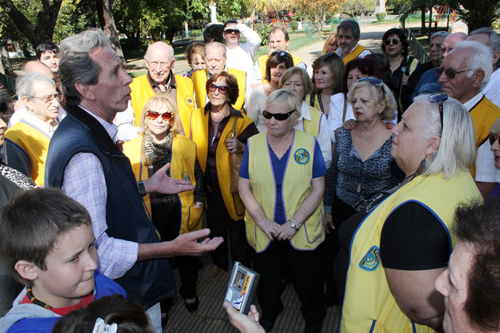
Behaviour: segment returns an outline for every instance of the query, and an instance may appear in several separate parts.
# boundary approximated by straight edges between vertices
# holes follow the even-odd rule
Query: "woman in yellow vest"
[[[207,270],[207,281],[211,282],[221,271],[229,268],[228,242],[231,250],[231,258],[249,267],[251,253],[248,245],[245,241],[245,227],[243,219],[245,209],[236,190],[231,191],[231,184],[233,180],[231,173],[230,154],[243,154],[248,138],[258,133],[257,129],[251,119],[241,112],[235,109],[233,105],[238,99],[238,85],[236,77],[228,72],[224,71],[211,75],[206,84],[206,92],[210,101],[206,106],[195,110],[191,116],[191,137],[197,146],[197,155],[205,177],[207,208],[207,224],[212,236],[222,236],[226,242],[210,253],[214,262]]]
[[[449,257],[455,244],[454,236],[449,232],[456,207],[463,201],[481,200],[481,196],[468,170],[475,160],[475,140],[472,119],[462,104],[443,93],[419,96],[404,114],[400,123],[392,129],[394,135],[391,154],[406,176],[401,184],[390,190],[383,191],[362,210],[344,222],[339,231],[340,250],[335,263],[336,283],[344,292],[344,297],[340,327],[341,332],[429,332],[442,329],[444,310],[443,297],[434,289],[434,281],[446,269]]]
[[[203,174],[196,157],[196,143],[180,134],[182,128],[175,103],[170,97],[159,95],[150,99],[144,106],[140,122],[140,126],[143,131],[142,135],[124,144],[124,152],[129,158],[141,191],[141,180],[147,179],[166,164],[170,162],[169,176],[177,179],[190,180],[195,187],[194,191],[188,191],[172,195],[156,193],[144,195],[145,209],[160,233],[163,241],[171,240],[182,234],[201,229],[203,208],[205,199],[205,194]],[[184,298],[186,307],[192,314],[197,310],[199,303],[196,292],[196,283],[198,275],[198,262],[196,257],[180,256],[176,258],[181,280],[180,294]],[[162,312],[166,315],[169,304],[169,300],[161,302]]]
[[[257,291],[257,297],[262,308],[261,324],[267,332],[273,328],[276,319],[283,309],[281,298],[282,287],[281,280],[284,266],[289,267],[295,289],[302,304],[301,308],[306,324],[306,332],[319,332],[325,312],[322,302],[323,294],[323,284],[321,272],[321,254],[318,247],[324,240],[323,217],[323,206],[324,178],[326,170],[320,148],[315,138],[307,133],[294,129],[300,116],[301,102],[292,91],[281,89],[272,93],[267,100],[263,114],[266,119],[267,133],[261,133],[249,139],[240,170],[239,191],[246,208],[245,214],[246,234],[248,242],[254,249],[253,264],[256,271],[261,275]]]
[[[266,65],[266,74],[265,76],[266,82],[254,88],[251,94],[247,114],[254,122],[260,132],[265,132],[266,130],[265,120],[262,114],[266,100],[271,93],[277,89],[280,80],[284,72],[293,66],[293,61],[291,55],[285,51],[276,51],[269,56]]]
[[[311,81],[306,71],[299,67],[292,67],[283,74],[278,85],[279,89],[283,88],[293,91],[301,101],[300,117],[295,128],[305,132],[315,137],[319,143],[325,164],[327,169],[330,167],[332,155],[332,149],[326,116],[315,108],[307,104],[305,100],[306,96],[310,94],[312,90],[312,86]]]
[[[344,64],[342,58],[335,53],[327,53],[314,60],[312,64],[313,73],[312,78],[313,92],[308,96],[307,103],[324,113],[328,117],[330,110],[330,102],[331,96],[342,91],[342,81],[344,70]]]

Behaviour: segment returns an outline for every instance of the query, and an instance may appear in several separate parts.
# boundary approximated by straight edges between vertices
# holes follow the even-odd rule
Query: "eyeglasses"
[[[223,31],[225,32],[223,33],[230,34],[234,33],[236,34],[241,32],[237,29],[227,29]]]
[[[229,87],[227,86],[218,86],[212,83],[213,84],[210,84],[208,88],[210,92],[215,92],[218,88],[219,93],[223,95],[226,95],[229,91]]]
[[[490,134],[488,138],[491,146],[496,142],[498,142],[499,145],[500,143],[500,137],[495,134],[491,133]]]
[[[443,72],[444,72],[447,78],[450,79],[454,79],[458,74],[473,70],[474,69],[468,69],[460,71],[456,71],[455,69],[451,68],[450,68],[439,67],[435,68],[435,74],[439,76],[441,76]]]
[[[357,83],[364,82],[368,82],[373,85],[381,88],[383,96],[384,101],[385,99],[385,90],[383,82],[381,79],[374,77],[363,77],[357,81]]]
[[[146,116],[151,119],[154,120],[156,120],[160,115],[164,121],[168,121],[172,118],[173,114],[169,112],[161,113],[157,111],[149,110],[146,112]]]
[[[444,119],[443,108],[443,103],[448,99],[448,95],[447,94],[442,92],[440,92],[429,95],[429,102],[432,103],[436,103],[439,105],[440,119],[442,130],[441,132],[443,132],[444,126],[444,122],[443,124]]]
[[[289,118],[293,112],[297,111],[295,109],[287,113],[272,113],[266,110],[263,111],[263,117],[266,119],[271,119],[273,116],[275,120],[279,121],[283,121]]]
[[[57,93],[55,94],[48,95],[46,96],[38,97],[34,96],[30,98],[33,98],[38,99],[46,103],[47,104],[51,102],[55,99],[59,102],[62,100],[63,96],[62,94]]]
[[[392,41],[392,44],[396,45],[400,43],[400,39],[396,38],[391,38],[393,39],[387,39],[382,42],[386,45],[390,45]]]
[[[159,66],[161,69],[166,70],[170,68],[170,64],[172,63],[166,62],[159,62],[155,61],[153,62],[149,62],[149,63],[152,67],[156,69]]]

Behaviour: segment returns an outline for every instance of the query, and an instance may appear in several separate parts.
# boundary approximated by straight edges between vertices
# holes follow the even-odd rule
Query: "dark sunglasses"
[[[270,119],[273,117],[278,121],[283,121],[289,118],[293,112],[297,111],[295,109],[287,113],[270,113],[269,111],[265,110],[263,112],[263,117],[266,119]]]
[[[213,84],[210,84],[208,88],[210,92],[215,92],[218,88],[219,93],[226,95],[229,91],[229,87],[227,86],[218,86],[212,83]]]
[[[230,34],[234,33],[236,34],[241,32],[237,29],[227,29],[223,31],[225,32],[223,33]]]
[[[146,114],[147,117],[153,120],[156,120],[161,114],[162,119],[165,121],[169,121],[172,117],[172,113],[169,112],[161,113],[152,110],[148,110]]]
[[[491,146],[496,142],[498,142],[499,145],[500,143],[500,137],[495,134],[491,133],[490,134],[488,138]]]
[[[437,103],[439,105],[440,119],[442,130],[443,133],[444,126],[443,119],[444,121],[443,107],[443,103],[448,99],[448,95],[447,94],[442,92],[440,92],[429,95],[429,102],[433,103]]]
[[[391,43],[395,45],[399,44],[400,40],[401,39],[395,38],[391,38],[393,39],[387,39],[382,42],[386,45],[390,45]]]
[[[450,79],[454,79],[458,74],[463,73],[469,71],[473,70],[472,69],[468,69],[460,71],[456,71],[455,69],[451,68],[450,68],[439,67],[435,68],[435,74],[439,76],[441,76],[443,72],[444,72],[447,78]]]
[[[291,55],[286,51],[276,51],[271,54],[271,57],[277,55],[281,58],[285,57],[287,58],[291,58]]]
[[[385,99],[385,89],[383,83],[384,82],[380,79],[375,77],[363,77],[357,81],[358,83],[361,82],[368,82],[373,85],[381,88],[383,96],[384,101]]]

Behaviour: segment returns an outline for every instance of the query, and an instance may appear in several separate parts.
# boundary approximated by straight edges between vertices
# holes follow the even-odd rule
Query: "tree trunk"
[[[42,9],[38,14],[36,27],[33,25],[11,0],[0,0],[0,5],[7,13],[10,18],[14,23],[19,31],[27,38],[35,49],[40,43],[51,42],[57,20],[58,14],[61,6],[62,0],[42,0]]]
[[[114,0],[96,0],[97,10],[99,22],[101,27],[110,40],[113,48],[117,54],[122,60],[124,62],[126,62],[121,46],[115,24],[112,9]]]

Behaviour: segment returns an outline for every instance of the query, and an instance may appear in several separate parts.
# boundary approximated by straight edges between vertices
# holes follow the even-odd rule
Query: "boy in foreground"
[[[97,271],[97,253],[95,248],[90,216],[84,207],[64,194],[61,190],[52,188],[37,188],[16,195],[2,211],[0,215],[0,256],[10,273],[26,286],[14,302],[13,307],[6,316],[0,319],[0,333],[9,332],[51,332],[57,321],[63,316],[76,309],[84,307],[95,299],[114,294],[127,295],[122,287]]]

